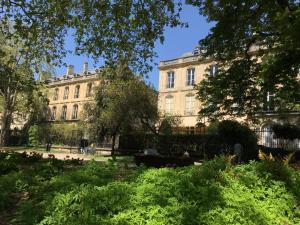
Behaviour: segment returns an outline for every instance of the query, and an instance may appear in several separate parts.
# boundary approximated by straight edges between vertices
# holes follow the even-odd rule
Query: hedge
[[[257,143],[257,138],[254,132],[248,127],[236,121],[225,120],[218,123],[214,133],[191,135],[178,134],[170,135],[166,135],[160,134],[156,135],[152,134],[139,134],[139,133],[121,136],[119,140],[119,148],[123,150],[127,150],[129,149],[137,151],[147,148],[156,148],[160,153],[170,155],[182,155],[186,150],[192,155],[202,156],[211,159],[216,155],[229,153],[233,154],[233,147],[235,143],[240,143],[243,147],[242,160],[245,161],[256,158],[258,154]]]
[[[146,148],[156,148],[160,153],[170,155],[182,155],[187,150],[191,155],[202,156],[206,155],[206,157],[211,158],[220,153],[221,146],[220,139],[218,135],[184,135],[180,134],[176,135],[165,135],[143,134],[129,134],[120,136],[119,141],[119,146],[120,152],[125,151],[131,150],[132,154]]]

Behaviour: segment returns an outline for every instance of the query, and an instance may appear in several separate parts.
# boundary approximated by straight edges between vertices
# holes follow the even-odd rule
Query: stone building
[[[193,85],[198,83],[203,80],[205,75],[214,76],[218,69],[217,63],[210,59],[204,58],[200,55],[199,49],[196,49],[192,52],[186,53],[180,57],[168,60],[161,61],[159,67],[159,81],[158,90],[159,94],[158,107],[161,112],[167,114],[176,115],[180,117],[182,122],[181,125],[187,133],[197,133],[202,131],[197,126],[197,122],[201,122],[208,125],[206,121],[198,121],[198,113],[201,107],[201,102],[196,99],[196,90],[193,89]],[[283,123],[287,122],[292,123],[300,123],[300,112],[297,111],[279,115],[274,109],[274,105],[270,104],[269,107],[264,111],[257,114],[258,119],[261,121],[257,128],[262,130],[274,123]],[[269,103],[272,103],[272,98],[275,96],[271,94],[266,96]],[[255,46],[249,50],[255,53],[256,49]]]
[[[99,84],[100,78],[97,70],[93,71],[88,71],[88,64],[84,62],[83,72],[79,74],[74,73],[74,69],[73,65],[68,65],[66,74],[62,77],[48,79],[46,82],[47,83],[49,104],[49,121],[56,121],[75,122],[79,120],[85,103],[92,100],[91,98],[93,89],[95,85]]]
[[[159,94],[158,107],[161,112],[167,114],[180,116],[182,122],[181,126],[185,128],[188,133],[192,133],[196,132],[196,128],[198,113],[202,103],[196,99],[196,90],[193,89],[194,85],[202,80],[207,72],[207,68],[210,68],[209,72],[212,77],[217,70],[217,64],[209,59],[202,59],[198,51],[187,53],[180,57],[169,60],[161,61],[159,67],[159,83],[158,88]]]

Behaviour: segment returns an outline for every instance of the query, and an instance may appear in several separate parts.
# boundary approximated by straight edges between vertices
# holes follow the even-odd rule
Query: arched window
[[[194,104],[194,95],[190,94],[189,94],[185,96],[185,115],[191,115],[193,114]]]
[[[78,111],[78,105],[77,104],[73,106],[72,117],[72,119],[77,119]]]
[[[65,104],[62,108],[61,118],[62,120],[66,120],[67,114],[67,107]]]
[[[188,69],[187,70],[187,77],[186,84],[187,86],[191,86],[194,85],[195,75],[195,68],[190,68]]]
[[[173,96],[167,96],[166,99],[166,103],[165,112],[169,114],[173,113],[173,108],[174,107],[173,103],[174,105],[173,98],[174,100]]]
[[[55,88],[53,98],[54,102],[55,100],[59,100],[58,99],[59,95],[58,97],[59,93],[59,89],[57,88]]]
[[[80,85],[78,85],[75,87],[74,98],[79,98],[80,94]]]
[[[90,97],[92,93],[92,83],[88,83],[87,86],[86,97]]]
[[[63,99],[65,100],[68,99],[69,93],[69,87],[65,87],[64,91],[64,95]]]
[[[56,113],[57,109],[54,105],[54,107],[52,107],[51,116],[51,120],[55,120],[56,118]]]

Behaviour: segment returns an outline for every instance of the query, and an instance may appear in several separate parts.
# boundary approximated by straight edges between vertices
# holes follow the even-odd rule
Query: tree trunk
[[[0,146],[6,146],[9,137],[10,129],[12,121],[12,114],[11,110],[7,109],[6,105],[5,107],[4,105],[4,109],[1,120],[1,125],[0,142]]]
[[[115,152],[115,146],[116,134],[113,134],[112,139],[112,145],[111,152],[111,156],[114,156]]]

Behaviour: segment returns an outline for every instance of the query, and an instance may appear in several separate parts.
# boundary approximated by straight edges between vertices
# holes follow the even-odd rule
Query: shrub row
[[[219,153],[221,144],[220,139],[218,135],[211,134],[203,135],[184,135],[180,134],[174,135],[165,135],[143,134],[131,134],[120,136],[119,143],[119,149],[124,150],[132,150],[132,152],[137,152],[140,150],[147,148],[156,148],[160,153],[170,155],[182,155],[186,151],[193,155],[204,156],[205,153],[208,158],[212,158],[215,155]]]
[[[299,190],[296,188],[300,181],[299,174],[289,168],[275,163],[263,162],[254,162],[234,168],[227,164],[223,157],[206,163],[199,167],[189,167],[181,169],[152,169],[144,171],[131,180],[110,182],[104,185],[96,186],[90,183],[85,183],[63,193],[57,193],[47,207],[46,213],[42,216],[42,220],[39,224],[48,225],[73,224],[71,225],[88,224],[126,225],[133,224],[170,224],[174,225],[187,224],[266,224],[299,224],[300,216],[298,207],[299,201]]]
[[[225,120],[218,123],[214,131],[208,134],[190,135],[174,134],[176,135],[166,135],[140,134],[124,135],[119,138],[119,149],[126,150],[130,149],[135,151],[151,147],[157,148],[159,152],[163,154],[174,155],[180,155],[187,151],[191,154],[201,156],[210,159],[216,155],[229,153],[233,154],[233,147],[235,143],[240,143],[243,147],[242,160],[247,161],[251,159],[256,159],[258,151],[257,146],[257,138],[254,132],[246,126],[235,121]]]
[[[31,126],[29,130],[28,139],[28,145],[33,146],[39,145],[40,144],[44,144],[50,141],[55,144],[73,145],[78,145],[80,140],[82,136],[82,128],[73,124],[64,123],[54,124],[44,123],[46,124],[40,124]]]
[[[173,169],[168,168],[156,169],[148,169],[140,168],[124,175],[124,168],[120,169],[115,163],[104,165],[92,161],[79,168],[70,169],[51,174],[51,180],[43,171],[46,165],[48,172],[52,168],[58,168],[47,161],[40,161],[29,170],[25,167],[21,167],[19,172],[13,171],[0,177],[0,213],[12,204],[11,199],[12,193],[28,193],[30,197],[23,200],[13,208],[16,212],[13,223],[25,225],[35,224],[46,225],[80,225],[85,224],[94,225],[98,224],[109,225],[154,224],[170,224],[174,225],[189,224],[217,225],[226,224],[300,224],[300,212],[299,208],[300,200],[300,175],[298,171],[277,162],[262,161],[236,166],[232,166],[226,157],[218,157],[213,160],[204,162],[202,166],[195,166]],[[19,156],[23,163],[30,159],[27,156],[24,162],[23,157]]]

